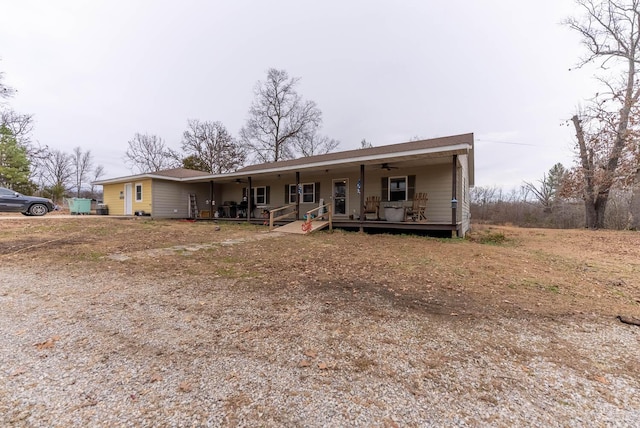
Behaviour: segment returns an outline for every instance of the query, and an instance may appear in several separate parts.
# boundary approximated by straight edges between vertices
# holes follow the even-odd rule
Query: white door
[[[348,215],[348,179],[339,179],[337,180],[333,180],[333,188],[332,192],[333,206],[333,215]]]
[[[133,213],[132,206],[133,200],[132,202],[133,195],[132,188],[132,184],[130,183],[126,183],[124,189],[124,215],[132,215]]]

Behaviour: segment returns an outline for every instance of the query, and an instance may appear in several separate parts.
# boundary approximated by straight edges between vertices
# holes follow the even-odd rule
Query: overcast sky
[[[359,0],[288,1],[122,0],[96,1],[0,0],[0,67],[6,83],[19,91],[9,104],[15,111],[35,114],[35,139],[45,145],[70,152],[76,145],[92,152],[96,163],[104,164],[107,178],[132,174],[122,161],[129,142],[136,132],[156,134],[177,149],[188,119],[220,121],[236,136],[245,122],[256,82],[265,78],[267,68],[284,69],[301,80],[297,90],[305,98],[315,101],[323,113],[323,133],[340,141],[339,151],[358,148],[363,137],[376,146],[408,141],[414,137],[428,138],[474,132],[476,141],[476,185],[513,187],[540,178],[554,163],[573,164],[573,131],[563,124],[594,91],[590,70],[569,71],[583,54],[578,37],[559,23],[577,10],[572,0],[423,0],[387,1]]]

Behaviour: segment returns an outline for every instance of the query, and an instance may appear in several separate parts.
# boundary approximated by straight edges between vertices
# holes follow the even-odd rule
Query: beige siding
[[[365,170],[365,177],[364,196],[381,195],[381,177],[416,175],[416,192],[427,192],[429,197],[426,213],[429,222],[451,223],[451,203],[452,181],[451,161],[449,157],[449,162],[441,164],[405,169],[395,169],[390,171],[370,168]],[[359,168],[355,168],[351,171],[343,173],[330,171],[326,173],[305,175],[301,174],[300,183],[320,183],[320,198],[324,199],[325,203],[332,203],[332,188],[334,179],[348,179],[348,188],[347,215],[360,215],[360,196],[357,192],[357,184],[360,177]],[[286,205],[285,194],[285,186],[289,184],[295,184],[295,176],[291,175],[280,179],[268,180],[252,180],[252,186],[270,186],[270,207],[274,208]],[[242,198],[242,189],[248,185],[244,183],[239,185],[231,184],[216,186],[216,203],[219,207],[225,201],[234,201],[238,204]],[[307,211],[317,207],[319,201],[313,204],[307,203],[300,203],[301,216]]]
[[[189,215],[189,194],[196,194],[197,203],[200,210],[205,209],[206,205],[206,200],[209,199],[209,183],[197,183],[189,184],[158,180],[154,180],[153,185],[153,216],[159,218],[187,218]]]
[[[415,192],[426,192],[428,197],[426,215],[429,222],[434,222],[451,223],[451,164],[439,164],[421,167],[402,169],[394,169],[390,171],[383,170],[375,171],[368,173],[365,170],[365,196],[382,196],[381,181],[382,177],[390,177],[416,175]],[[359,204],[359,194],[351,197],[355,204]],[[381,208],[381,217],[384,218],[384,210]],[[353,187],[355,192],[355,184]]]

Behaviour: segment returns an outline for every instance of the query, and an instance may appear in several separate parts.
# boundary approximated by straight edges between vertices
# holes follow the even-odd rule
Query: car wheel
[[[41,204],[33,204],[29,209],[29,214],[32,215],[37,216],[41,216],[45,215],[48,211],[48,209],[45,205]]]

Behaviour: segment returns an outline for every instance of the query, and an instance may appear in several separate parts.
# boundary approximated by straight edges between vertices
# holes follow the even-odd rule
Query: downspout
[[[300,175],[299,171],[296,171],[296,220],[300,220],[300,187],[299,189],[300,183]]]
[[[365,219],[364,217],[365,205],[365,168],[364,164],[360,164],[360,212],[359,217],[360,223],[360,227],[359,231],[364,232],[363,223]]]
[[[250,222],[250,220],[252,209],[253,209],[252,204],[252,180],[250,176],[248,177],[247,204],[247,214],[246,212],[247,222],[251,223]]]

